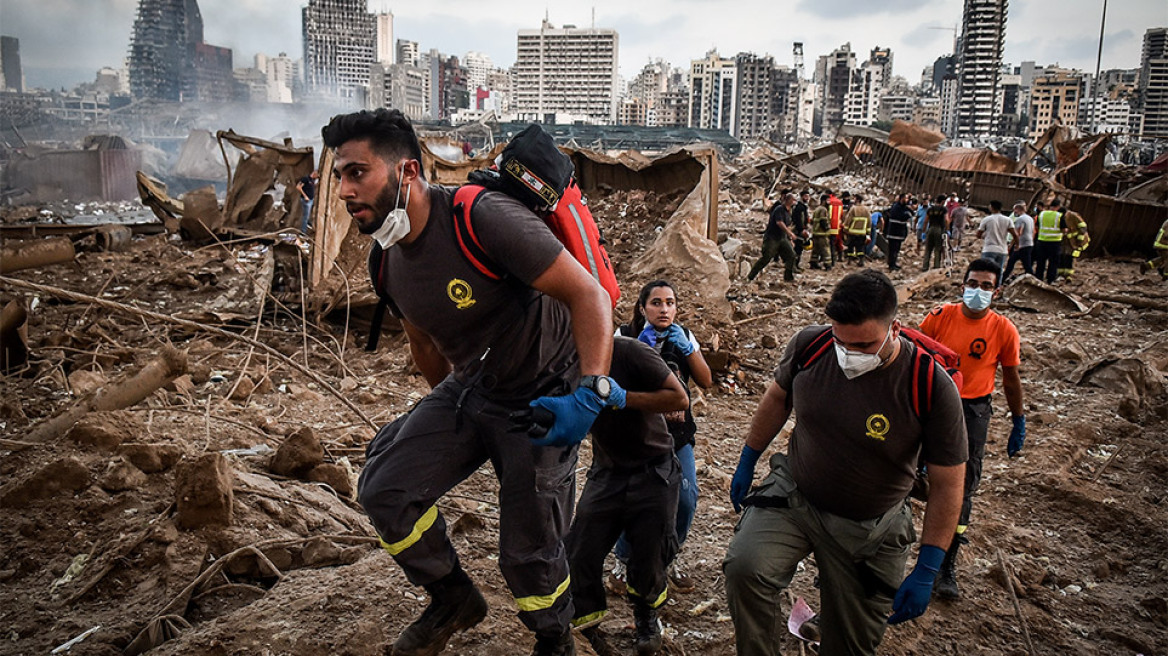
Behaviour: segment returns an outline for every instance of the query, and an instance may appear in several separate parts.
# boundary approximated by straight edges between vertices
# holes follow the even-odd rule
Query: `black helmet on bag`
[[[513,138],[503,150],[497,161],[502,191],[515,198],[534,211],[544,211],[555,207],[569,183],[574,170],[570,158],[557,148],[552,137],[539,125],[533,123]]]

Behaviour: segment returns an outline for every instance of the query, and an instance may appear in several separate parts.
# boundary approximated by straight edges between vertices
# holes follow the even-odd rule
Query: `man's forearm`
[[[962,502],[965,471],[965,464],[953,466],[940,466],[929,463],[928,468],[929,484],[929,497],[926,506],[921,541],[922,545],[932,545],[947,550],[954,535],[959,517]]]
[[[757,451],[762,452],[767,448],[786,422],[790,414],[786,401],[787,394],[777,383],[771,382],[752,418],[746,444]]]
[[[610,300],[606,291],[598,284],[594,284],[595,292],[587,296],[577,297],[570,306],[572,330],[580,360],[580,375],[606,375],[610,368],[613,338]]]
[[[1008,407],[1012,416],[1016,417],[1024,415],[1024,400],[1020,376],[1016,366],[1011,368],[1003,368],[1003,388],[1006,398]]]

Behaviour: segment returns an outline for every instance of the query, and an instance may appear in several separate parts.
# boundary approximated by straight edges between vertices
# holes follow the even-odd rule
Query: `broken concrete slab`
[[[176,524],[182,529],[196,529],[208,526],[230,526],[233,520],[233,472],[230,462],[220,453],[210,453],[190,462],[179,463],[176,473],[175,493],[176,507]]]
[[[1013,307],[1034,312],[1063,313],[1085,313],[1089,308],[1076,298],[1028,274],[1024,274],[1012,279],[1010,283],[1004,288],[1003,299]]]

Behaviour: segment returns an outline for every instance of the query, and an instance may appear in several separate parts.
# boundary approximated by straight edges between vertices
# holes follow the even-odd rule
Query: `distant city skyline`
[[[647,62],[660,58],[681,69],[713,48],[724,57],[746,52],[773,56],[778,64],[792,65],[792,42],[803,41],[809,78],[816,58],[847,42],[863,58],[876,45],[893,50],[893,73],[917,84],[922,69],[952,50],[954,28],[960,29],[963,0],[889,0],[880,4],[859,0],[795,0],[786,11],[775,11],[772,1],[644,0],[633,9],[629,3],[599,0],[592,5],[559,8],[528,0],[498,0],[489,4],[467,0],[448,0],[439,6],[369,0],[370,12],[392,11],[395,37],[418,42],[421,48],[461,57],[470,50],[488,54],[497,68],[514,64],[518,29],[538,29],[545,15],[554,26],[591,26],[618,30],[620,41],[620,74],[630,81]],[[19,39],[26,80],[30,87],[65,88],[92,81],[98,68],[123,66],[138,0],[0,0],[0,32]],[[1015,65],[1028,60],[1094,72],[1102,0],[1011,0],[1003,61]],[[207,43],[232,48],[236,68],[252,67],[255,54],[302,56],[300,3],[283,0],[199,0]],[[1168,3],[1159,0],[1109,4],[1102,68],[1138,68],[1143,34],[1149,28],[1168,25]]]

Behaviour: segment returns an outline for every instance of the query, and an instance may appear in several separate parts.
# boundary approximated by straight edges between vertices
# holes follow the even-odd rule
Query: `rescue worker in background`
[[[933,203],[929,204],[926,210],[926,230],[924,258],[922,271],[927,271],[931,268],[937,268],[941,266],[944,248],[945,234],[948,227],[947,216],[944,206],[945,196],[937,196]]]
[[[966,228],[968,225],[968,210],[964,203],[954,194],[952,201],[953,205],[947,205],[949,228],[951,239],[951,249],[955,252],[960,250]]]
[[[1067,210],[1063,215],[1062,224],[1064,228],[1063,240],[1061,244],[1061,249],[1058,275],[1069,281],[1073,278],[1075,261],[1089,245],[1090,240],[1086,223],[1080,214],[1072,210]]]
[[[795,254],[793,244],[796,238],[791,226],[791,211],[796,201],[795,194],[787,192],[782,195],[781,199],[772,206],[762,245],[762,253],[748,274],[747,279],[752,282],[763,268],[777,257],[782,259],[784,266],[783,280],[787,282],[794,282]]]
[[[886,238],[889,244],[888,263],[889,272],[900,270],[899,261],[899,254],[904,241],[909,235],[910,225],[913,218],[907,205],[908,195],[902,192],[884,216],[886,227]]]
[[[854,204],[846,211],[844,223],[847,233],[847,257],[849,261],[859,266],[863,266],[865,261],[865,246],[870,240],[869,233],[871,226],[871,212],[863,203],[863,197],[857,193],[854,199]]]
[[[1017,238],[1010,244],[1011,251],[1002,277],[1003,285],[1010,280],[1015,263],[1020,262],[1022,263],[1024,273],[1033,275],[1033,258],[1035,223],[1034,219],[1026,211],[1026,201],[1019,200],[1014,205],[1011,218]]]
[[[605,656],[615,653],[598,624],[608,612],[603,575],[604,559],[622,534],[628,540],[628,592],[634,610],[635,644],[638,655],[654,654],[661,648],[663,640],[657,611],[668,599],[666,568],[678,551],[675,529],[681,470],[663,413],[684,411],[689,405],[688,393],[663,359],[650,346],[638,340],[621,336],[615,338],[610,376],[626,391],[625,409],[603,409],[592,426],[593,459],[566,542],[571,567],[572,595],[575,610],[572,624],[580,628],[597,653]]]
[[[804,251],[809,249],[811,244],[810,227],[810,191],[806,189],[800,192],[799,199],[792,211],[792,227],[796,237],[793,245],[795,250],[795,273],[802,273],[801,259]]]
[[[970,263],[965,273],[962,301],[934,308],[920,324],[921,331],[952,349],[960,356],[959,369],[964,377],[961,393],[968,447],[961,512],[954,538],[945,556],[936,585],[936,593],[944,599],[956,599],[961,595],[956,579],[957,555],[961,545],[968,542],[965,533],[970,521],[972,498],[979,486],[989,425],[992,413],[991,401],[997,368],[1001,366],[1004,391],[1012,419],[1012,426],[1006,446],[1009,458],[1016,457],[1022,449],[1026,433],[1026,423],[1020,374],[1020,338],[1017,328],[1009,319],[989,309],[992,300],[1000,294],[1000,268],[996,262],[980,257]]]
[[[754,416],[730,487],[734,510],[745,507],[722,566],[738,656],[778,656],[787,625],[780,608],[784,593],[801,561],[813,552],[819,575],[821,656],[875,654],[887,625],[919,617],[927,608],[935,578],[957,525],[967,446],[959,396],[953,381],[934,360],[919,360],[916,345],[900,335],[896,289],[886,275],[870,268],[847,275],[835,287],[825,310],[831,326],[811,326],[797,333],[790,341]],[[903,571],[916,536],[908,498],[920,453],[928,464],[931,486],[916,565],[906,578]],[[793,413],[797,419],[786,452],[770,457],[771,474],[750,494],[756,463]],[[919,416],[909,399],[919,365],[932,365],[929,411]],[[797,366],[813,342],[828,350],[803,368]]]
[[[619,327],[616,334],[636,338],[654,348],[680,380],[688,398],[690,380],[702,388],[712,387],[712,375],[694,333],[677,322],[678,304],[674,288],[667,281],[658,280],[646,284],[640,292],[631,322]],[[685,410],[665,413],[666,425],[673,440],[674,451],[681,469],[682,478],[678,500],[676,530],[678,551],[683,547],[696,513],[699,494],[694,451],[697,426],[688,403]],[[693,591],[694,582],[684,574],[675,559],[669,566],[669,581],[676,591],[683,593]],[[622,538],[616,546],[617,565],[613,577],[622,582],[626,574],[620,571],[629,560],[628,543]]]
[[[913,231],[916,243],[915,254],[920,255],[926,240],[927,232],[927,210],[930,203],[927,195],[922,194],[919,197],[924,200],[918,202],[918,197],[914,197],[909,200],[909,208],[915,218],[913,225]]]
[[[831,264],[836,264],[842,253],[842,249],[839,244],[841,239],[840,235],[843,216],[843,202],[830,191],[827,191],[828,197],[827,203],[830,220],[830,231],[829,229],[830,240]]]
[[[1034,253],[1034,276],[1050,284],[1055,282],[1063,237],[1062,218],[1060,211],[1060,201],[1056,198],[1050,202],[1048,208],[1040,212],[1038,216],[1037,234]]]
[[[979,224],[976,235],[984,240],[980,258],[989,260],[999,265],[999,278],[1007,260],[1010,240],[1016,241],[1018,237],[1012,221],[1001,213],[1002,203],[996,199],[990,201],[991,214],[983,218]]]
[[[828,204],[829,196],[825,194],[820,197],[819,206],[814,209],[811,219],[812,237],[813,248],[811,258],[811,268],[815,269],[822,268],[829,271],[834,263],[834,258],[831,253],[830,241],[832,237]]]
[[[452,634],[476,626],[487,614],[487,603],[459,562],[436,501],[490,460],[499,483],[499,565],[518,606],[520,620],[536,635],[535,656],[561,656],[575,653],[569,628],[572,612],[568,558],[562,541],[571,520],[577,447],[601,408],[624,406],[625,391],[607,377],[612,347],[611,298],[532,210],[509,195],[487,191],[479,197],[475,212],[490,229],[476,231],[484,251],[510,272],[504,280],[492,280],[473,267],[458,246],[452,212],[453,188],[429,184],[424,177],[421,150],[411,123],[399,110],[380,109],[335,116],[322,131],[323,145],[334,150],[338,193],[361,232],[372,236],[384,250],[384,291],[407,336],[412,359],[433,390],[411,410],[380,429],[368,447],[357,494],[384,546],[412,583],[426,588],[431,604],[393,643],[394,656],[431,656],[442,651]],[[547,430],[545,438],[533,441],[516,432],[512,412],[527,413]]]
[[[301,232],[307,234],[311,223],[311,210],[316,190],[317,181],[319,177],[319,173],[314,169],[310,174],[302,177],[296,184],[296,188],[300,197],[300,203],[302,211]]]
[[[1153,243],[1153,248],[1157,254],[1153,259],[1141,263],[1141,273],[1145,273],[1153,269],[1157,270],[1160,275],[1162,280],[1168,280],[1168,220],[1164,221]]]

